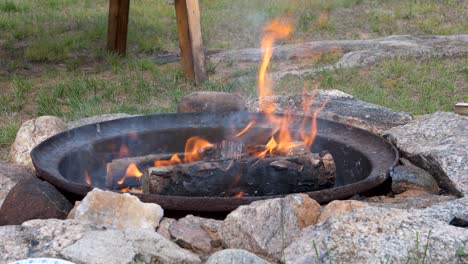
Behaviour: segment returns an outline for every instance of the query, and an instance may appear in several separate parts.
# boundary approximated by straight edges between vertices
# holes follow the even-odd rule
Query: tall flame
[[[262,61],[259,70],[257,82],[257,87],[258,91],[260,108],[263,112],[268,113],[273,113],[275,109],[274,103],[270,101],[268,102],[266,101],[266,97],[271,96],[273,92],[272,82],[267,74],[267,70],[272,56],[272,52],[273,46],[275,40],[285,38],[292,32],[293,28],[292,24],[288,23],[283,18],[278,17],[266,25],[265,25],[263,29],[264,35],[261,42],[262,56]]]

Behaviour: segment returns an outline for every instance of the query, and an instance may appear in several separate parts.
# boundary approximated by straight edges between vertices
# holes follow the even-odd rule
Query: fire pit
[[[232,113],[211,113],[167,114],[132,117],[85,126],[61,133],[43,142],[32,151],[31,155],[37,171],[40,176],[60,189],[79,198],[83,197],[94,187],[109,188],[108,164],[120,156],[135,157],[166,153],[178,153],[183,152],[187,140],[194,136],[202,137],[211,142],[219,142],[236,134],[248,125],[253,120],[257,121],[250,129],[254,135],[270,135],[272,127],[270,120],[271,116],[260,113],[230,112]],[[213,212],[230,211],[241,205],[257,200],[285,196],[288,192],[304,192],[322,204],[335,199],[344,199],[356,194],[368,191],[380,185],[388,178],[388,174],[397,161],[397,153],[392,145],[381,138],[361,129],[330,121],[317,119],[317,135],[311,151],[315,153],[328,151],[335,160],[336,172],[334,186],[324,189],[310,189],[306,186],[302,188],[281,189],[272,195],[252,194],[241,196],[237,195],[224,197],[220,196],[189,196],[174,194],[132,193],[145,202],[154,202],[169,210],[198,211]],[[299,137],[305,121],[307,126],[313,122],[313,117],[299,117],[291,120],[289,127],[292,137]],[[118,188],[125,191],[139,184],[138,179],[134,177]],[[264,143],[267,137],[257,136],[248,139]],[[268,181],[264,175],[260,181],[250,183],[264,186]],[[144,164],[139,162],[140,171],[145,171]]]
[[[381,184],[387,179],[389,170],[397,163],[397,153],[391,145],[379,137],[359,129],[333,122],[317,119],[317,115],[327,105],[328,99],[319,106],[313,107],[315,92],[311,94],[304,92],[302,103],[304,112],[311,116],[295,116],[288,113],[281,115],[275,114],[275,102],[268,99],[272,92],[272,83],[267,72],[275,39],[288,37],[293,27],[278,17],[265,26],[262,42],[263,56],[258,75],[259,106],[262,113],[257,114],[240,112],[224,113],[172,114],[134,117],[80,127],[52,137],[35,148],[31,155],[39,175],[62,190],[81,197],[94,187],[132,193],[145,202],[154,202],[169,210],[220,212],[234,210],[237,206],[257,200],[284,196],[291,193],[306,193],[319,202],[324,203],[336,199],[342,199],[371,189]]]

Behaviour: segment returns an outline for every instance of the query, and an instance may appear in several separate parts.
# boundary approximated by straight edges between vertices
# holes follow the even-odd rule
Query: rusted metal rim
[[[80,148],[98,141],[107,140],[131,133],[140,133],[171,129],[184,129],[188,127],[206,128],[227,126],[233,122],[246,124],[251,119],[261,120],[265,118],[261,113],[231,112],[229,113],[195,113],[150,115],[125,118],[84,126],[60,133],[46,140],[33,149],[31,156],[38,175],[63,191],[79,198],[84,196],[94,188],[84,184],[74,182],[64,177],[60,171],[60,163],[66,156]],[[326,144],[332,142],[350,150],[356,151],[366,157],[371,167],[370,172],[359,180],[352,182],[347,182],[347,176],[342,173],[341,177],[343,182],[337,187],[306,193],[320,203],[326,203],[338,199],[345,199],[357,194],[368,191],[378,186],[388,179],[389,173],[398,162],[398,153],[394,146],[382,138],[364,130],[347,125],[327,120],[318,119],[318,136],[321,140],[317,145]],[[281,197],[285,195],[271,196],[260,196],[236,198],[226,197],[190,197],[143,194],[134,194],[144,202],[154,202],[169,210],[209,212],[220,212],[231,211],[241,205],[248,204],[253,201]]]

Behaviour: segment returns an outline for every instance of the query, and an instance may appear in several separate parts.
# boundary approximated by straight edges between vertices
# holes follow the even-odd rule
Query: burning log
[[[123,186],[118,183],[126,174],[127,170],[131,164],[136,164],[134,165],[141,168],[145,168],[154,166],[154,160],[169,160],[173,154],[150,154],[150,155],[134,157],[129,157],[117,159],[112,160],[110,163],[107,163],[106,168],[107,173],[106,178],[106,187],[113,189],[124,187],[128,187],[128,185]],[[130,187],[136,187],[135,185]]]
[[[271,195],[311,191],[333,187],[335,180],[335,165],[332,157],[329,153],[315,154],[310,153],[300,156],[283,156],[273,155],[262,159],[250,156],[238,159],[228,158],[211,161],[202,161],[150,168],[144,173],[142,185],[144,194],[153,194],[189,196],[231,196],[242,191],[247,195]]]

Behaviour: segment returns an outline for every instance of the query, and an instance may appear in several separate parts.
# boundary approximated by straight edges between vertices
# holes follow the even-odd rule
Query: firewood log
[[[321,155],[310,153],[302,156],[281,156],[275,155],[260,159],[256,157],[227,158],[209,161],[202,161],[150,168],[144,172],[142,185],[143,193],[152,194],[190,196],[230,196],[240,191],[247,195],[271,195],[311,191],[333,187],[335,180],[335,166],[332,156],[327,153]]]

